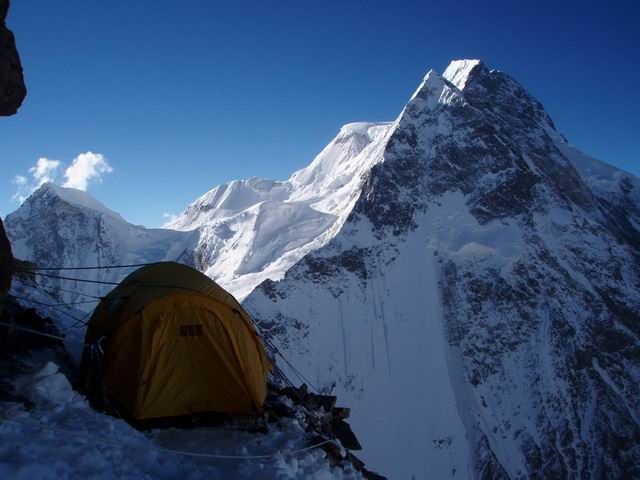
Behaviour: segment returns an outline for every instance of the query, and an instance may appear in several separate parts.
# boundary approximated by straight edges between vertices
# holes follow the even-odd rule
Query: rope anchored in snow
[[[77,431],[56,427],[38,422],[15,419],[10,419],[3,415],[3,421],[29,427],[42,429],[73,436],[79,438],[119,448],[134,449],[142,449],[164,453],[203,458],[220,459],[246,460],[259,459],[268,459],[280,456],[287,456],[299,454],[322,446],[334,442],[331,440],[325,440],[306,447],[287,451],[279,451],[265,454],[255,455],[234,455],[214,454],[203,452],[185,451],[147,445],[139,445],[117,441],[82,433]]]
[[[316,393],[320,393],[320,390],[315,386],[284,356],[278,348],[268,337],[264,332],[258,323],[254,321],[252,317],[251,318],[252,322],[259,333],[264,342],[273,350],[275,354],[280,356],[302,383],[308,384]],[[281,369],[275,365],[275,369],[284,379],[286,383],[293,387],[293,383],[289,380]]]
[[[29,273],[38,276],[56,279],[60,280],[80,282],[94,284],[116,286],[120,285],[122,282],[116,282],[86,279],[41,273],[33,271],[19,270],[17,271],[21,273]],[[167,284],[156,284],[134,283],[131,284],[137,287],[158,288],[166,288],[183,290],[191,292],[200,293],[200,291],[186,287]]]
[[[72,314],[63,310],[58,307],[69,306],[85,303],[94,303],[100,300],[95,300],[83,302],[75,302],[55,304],[51,304],[43,302],[30,298],[16,295],[11,295],[15,298],[34,303],[39,305],[44,306],[69,317],[75,321],[74,326],[77,325],[85,326],[88,324],[85,320],[88,314],[83,318],[79,318]]]
[[[49,278],[71,281],[75,281],[89,283],[107,285],[116,286],[120,284],[120,282],[112,282],[96,280],[85,279],[70,277],[40,273],[35,271],[23,270],[18,270],[19,273],[27,273]]]
[[[16,324],[4,322],[0,322],[0,325],[8,327],[11,329],[18,330],[37,335],[45,337],[51,338],[62,341],[65,341],[65,337],[38,331],[33,329],[28,328],[16,325]]]
[[[100,302],[103,299],[98,299],[82,301],[63,303],[59,303],[53,304],[44,302],[34,299],[26,297],[19,296],[14,294],[12,294],[13,297],[19,299],[32,302],[40,305],[53,308],[58,307],[70,306],[83,304],[96,303]]]
[[[72,267],[42,267],[30,268],[23,271],[26,273],[33,273],[41,271],[57,271],[68,270],[94,270],[111,269],[128,268],[132,268],[153,265],[158,262],[154,262],[152,263],[126,264],[120,265],[96,266]]]
[[[46,291],[52,291],[54,292],[59,291],[74,294],[78,296],[83,296],[99,300],[103,299],[103,297],[80,292],[74,290],[66,289],[58,286],[52,287],[54,286],[39,285],[35,283],[31,282],[23,282],[24,284],[33,288],[38,289],[42,289]]]

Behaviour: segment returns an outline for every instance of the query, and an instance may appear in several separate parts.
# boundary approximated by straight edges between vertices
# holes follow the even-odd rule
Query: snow
[[[48,361],[43,367],[30,378],[23,379],[24,382],[18,382],[16,386],[17,391],[23,394],[28,398],[38,401],[50,402],[56,404],[74,403],[78,396],[72,389],[70,384],[65,375],[59,372],[59,368],[53,361]]]
[[[298,280],[289,284],[285,301],[276,306],[268,299],[254,293],[244,304],[261,319],[282,313],[285,318],[304,319],[304,329],[299,332],[289,328],[286,341],[278,345],[301,372],[315,384],[323,386],[335,385],[333,393],[352,409],[351,423],[363,446],[361,457],[372,469],[392,478],[425,478],[425,471],[435,478],[468,478],[473,470],[471,448],[467,436],[475,423],[469,403],[460,404],[461,399],[469,399],[470,385],[463,378],[455,350],[448,345],[440,298],[438,259],[446,256],[488,257],[499,266],[511,262],[522,240],[518,229],[506,224],[480,225],[474,217],[464,211],[465,198],[460,192],[444,195],[418,223],[420,227],[404,238],[393,262],[387,265],[384,255],[372,263],[366,289],[354,275],[335,285],[343,293],[336,298],[327,286],[308,286]],[[339,239],[348,243],[349,247],[365,248],[373,245],[364,223],[357,228],[358,234],[342,232]],[[492,247],[480,242],[492,242]],[[318,370],[317,365],[329,366]]]
[[[371,129],[380,126],[386,127],[387,123],[358,122],[357,122],[354,122],[343,125],[340,130],[339,136],[343,136],[346,137],[355,134],[363,135],[368,137],[372,139],[370,132]]]
[[[473,242],[470,242],[461,247],[458,253],[462,255],[469,255],[488,256],[495,255],[496,249],[488,246]]]
[[[458,89],[463,90],[466,84],[470,72],[477,66],[483,63],[477,59],[467,59],[465,60],[455,60],[450,63],[443,73],[443,77],[455,85]]]
[[[42,188],[61,198],[68,203],[83,208],[91,209],[114,218],[114,219],[124,221],[122,217],[117,213],[109,209],[100,202],[94,198],[85,191],[73,188],[67,188],[56,185],[50,182],[46,182],[41,188]]]
[[[41,266],[85,266],[139,263],[173,260],[191,264],[209,276],[241,300],[265,279],[280,280],[291,266],[308,253],[326,244],[339,230],[356,200],[364,176],[382,156],[385,140],[394,126],[390,123],[372,122],[354,122],[343,126],[336,137],[317,156],[309,166],[296,172],[286,182],[256,178],[237,180],[214,188],[193,202],[164,229],[149,229],[129,223],[83,191],[46,184],[37,191],[17,210],[7,217],[6,226],[17,257],[37,262]],[[71,282],[45,281],[44,283],[86,293],[102,295],[110,288]],[[82,278],[109,282],[120,281],[130,271],[122,270],[82,272]],[[58,300],[73,301],[72,294],[61,294]],[[42,227],[33,232],[30,226],[37,223]]]
[[[277,309],[289,318],[305,318],[305,329],[300,333],[305,341],[292,332],[286,344],[280,345],[290,360],[315,384],[325,385],[337,384],[333,391],[344,404],[352,406],[351,423],[363,446],[362,458],[372,469],[392,478],[424,478],[423,473],[429,471],[433,478],[449,478],[454,470],[462,478],[467,478],[469,450],[465,437],[465,427],[458,414],[454,389],[448,374],[447,352],[433,251],[425,248],[422,230],[404,240],[401,254],[391,265],[375,264],[366,289],[362,290],[358,278],[349,278],[338,285],[345,293],[337,299],[325,288],[318,288],[310,295],[304,284],[287,292],[287,304]],[[268,300],[262,301],[251,298],[248,308],[267,318],[274,305]]]
[[[23,479],[110,479],[114,478],[203,479],[254,478],[263,480],[278,479],[354,480],[362,477],[352,467],[338,468],[330,465],[322,450],[313,449],[297,453],[287,453],[309,445],[309,436],[296,420],[291,419],[270,425],[266,434],[244,432],[230,428],[156,429],[145,434],[134,429],[122,420],[104,415],[91,409],[83,396],[74,391],[55,363],[48,362],[37,373],[17,379],[18,390],[36,405],[30,412],[17,404],[1,402],[3,418],[0,422],[0,478]],[[226,459],[188,456],[172,452],[174,450],[216,455],[274,455],[270,458],[250,459]]]
[[[333,237],[351,209],[364,175],[381,156],[381,148],[391,127],[390,123],[355,122],[343,126],[336,137],[318,155],[309,166],[296,172],[285,182],[255,178],[234,182],[216,187],[188,206],[168,227],[179,231],[192,231],[199,236],[196,251],[203,251],[199,268],[242,301],[258,284],[267,279],[280,280],[289,268],[307,253],[324,245]]]
[[[212,246],[207,253],[205,273],[240,298],[246,296],[256,284],[270,277],[278,279],[279,275],[275,272],[286,270],[288,264],[293,263],[310,249],[309,243],[323,233],[336,220],[333,215],[323,213],[313,209],[307,204],[296,202],[265,201],[246,209],[240,214],[224,222],[216,223],[213,227],[207,226],[201,227],[201,238],[208,238],[207,245]],[[230,232],[228,238],[221,241],[225,231]]]
[[[431,110],[440,103],[443,94],[438,92],[444,92],[444,80],[435,70],[429,70],[423,80],[409,100],[410,104],[415,102],[416,98],[421,97],[422,103],[416,108],[425,112]]]
[[[189,205],[181,215],[168,225],[168,228],[179,230],[190,230],[201,226],[214,218],[224,218],[238,213],[261,202],[268,201],[285,200],[289,193],[290,187],[286,183],[262,179],[255,177],[245,181],[235,181],[214,188]]]
[[[172,260],[188,263],[198,238],[193,232],[181,232],[163,229],[149,229],[128,223],[117,214],[112,214],[86,193],[78,190],[45,184],[33,193],[19,209],[7,216],[5,224],[15,257],[36,262],[39,267],[74,267],[133,264]],[[112,286],[69,281],[60,281],[38,276],[38,285],[62,288],[88,295],[105,295]],[[64,272],[67,276],[105,282],[120,282],[132,269],[122,269],[78,271],[71,274]],[[58,291],[53,303],[75,302],[88,299],[69,292]],[[94,306],[88,304],[77,307],[90,311]],[[48,272],[57,276],[63,272]]]
[[[629,195],[636,205],[640,207],[640,179],[631,174],[611,165],[594,158],[580,151],[558,137],[554,144],[571,162],[575,167],[585,182],[597,193],[604,196],[623,196],[624,192],[622,187],[625,181],[633,187]]]

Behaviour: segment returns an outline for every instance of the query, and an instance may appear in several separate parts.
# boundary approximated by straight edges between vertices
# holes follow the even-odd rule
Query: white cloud
[[[112,173],[113,169],[109,164],[106,158],[101,154],[88,151],[75,157],[70,165],[65,171],[64,176],[66,180],[62,187],[74,188],[86,191],[90,182],[95,182],[100,183],[104,174]]]
[[[32,191],[27,177],[21,175],[17,175],[13,178],[12,183],[17,186],[17,191],[11,198],[11,200],[17,202],[22,203]]]
[[[25,176],[20,175],[16,175],[13,180],[12,183],[18,186],[22,186],[27,184],[28,180]]]
[[[11,182],[18,188],[11,198],[13,201],[21,203],[25,201],[31,193],[47,182],[53,182],[57,176],[57,172],[61,162],[43,157],[40,157],[33,167],[29,168],[30,178],[24,175],[16,175]]]
[[[75,188],[86,191],[90,183],[96,182],[100,183],[104,175],[113,171],[106,158],[101,154],[88,151],[78,155],[64,171],[65,180],[63,187]],[[38,188],[47,182],[55,182],[60,168],[64,167],[60,161],[41,157],[28,171],[30,175],[16,175],[12,180],[12,184],[16,186],[16,191],[12,197],[12,201],[22,203]]]
[[[170,213],[163,213],[163,218],[165,219],[165,223],[163,224],[163,228],[167,228],[171,226],[178,218],[178,215]]]
[[[57,170],[60,165],[60,161],[42,157],[37,160],[35,165],[29,169],[29,173],[31,173],[38,187],[47,182],[53,182],[57,175]]]

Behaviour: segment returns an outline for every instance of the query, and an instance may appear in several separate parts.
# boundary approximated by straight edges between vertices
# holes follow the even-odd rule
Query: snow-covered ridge
[[[632,174],[590,156],[580,151],[575,147],[569,144],[562,138],[556,138],[555,143],[556,147],[568,158],[575,167],[585,182],[591,187],[593,191],[600,195],[607,196],[611,195],[620,198],[627,196],[635,205],[640,207],[640,179]]]
[[[189,205],[167,228],[186,231],[198,230],[199,240],[195,255],[197,267],[242,299],[257,285],[267,279],[280,280],[288,268],[309,252],[325,244],[330,240],[344,220],[357,196],[364,175],[380,157],[382,140],[391,127],[389,123],[356,122],[343,126],[336,137],[322,150],[309,166],[296,172],[287,181],[276,181],[257,178],[232,182],[214,188]]]
[[[166,227],[177,230],[189,230],[199,227],[213,218],[223,218],[236,214],[265,201],[281,201],[286,199],[290,191],[290,186],[284,182],[273,181],[257,178],[252,178],[248,180],[239,180],[218,186],[206,193],[192,203],[173,221]]]
[[[286,181],[268,180],[254,177],[247,180],[237,180],[215,187],[194,201],[165,229],[147,229],[131,224],[83,191],[46,184],[37,191],[15,212],[7,217],[7,227],[17,255],[44,265],[80,266],[113,263],[134,263],[150,260],[180,259],[193,265],[210,276],[241,299],[265,279],[281,279],[288,268],[309,252],[325,244],[338,230],[356,199],[364,176],[380,158],[385,136],[392,127],[389,123],[356,122],[344,125],[335,137],[308,166],[296,172]],[[113,281],[122,277],[123,272],[113,271],[107,274],[97,274],[101,280]],[[101,238],[95,245],[88,247],[97,236]],[[39,224],[40,228],[31,231],[32,224]]]
[[[110,216],[119,221],[124,221],[120,214],[109,209],[103,204],[90,195],[85,191],[73,188],[68,188],[62,187],[50,182],[45,182],[40,188],[40,194],[45,195],[50,194],[58,197],[69,204],[82,208],[93,210],[102,214]]]

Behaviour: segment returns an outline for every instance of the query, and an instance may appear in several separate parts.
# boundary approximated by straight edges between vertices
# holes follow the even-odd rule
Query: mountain
[[[5,224],[15,257],[36,262],[39,267],[81,267],[88,266],[133,264],[167,260],[174,260],[193,265],[192,253],[198,238],[194,234],[163,229],[149,229],[128,223],[118,214],[110,210],[85,192],[76,189],[59,187],[51,183],[45,183],[28,198],[20,208],[6,217]],[[50,287],[61,287],[72,292],[55,289],[51,291],[60,302],[72,302],[80,300],[74,292],[87,293],[91,295],[100,295],[109,291],[113,286],[60,280],[55,278],[39,277],[37,282]],[[132,269],[85,270],[78,277],[91,280],[110,282],[119,281]],[[74,277],[74,273],[54,271],[44,272],[51,275]],[[90,309],[93,305],[83,305]]]
[[[343,126],[339,133],[307,167],[294,173],[289,180],[283,182],[254,178],[244,181],[235,181],[212,189],[187,207],[168,227],[177,230],[186,231],[199,230],[199,242],[194,254],[197,267],[242,299],[264,280],[282,278],[287,269],[309,252],[327,243],[338,230],[356,199],[360,178],[372,166],[370,162],[377,157],[373,154],[383,143],[389,124],[371,123],[354,123]]]
[[[282,182],[253,178],[216,187],[188,206],[166,230],[132,226],[83,193],[46,184],[5,221],[16,256],[53,266],[103,265],[175,259],[195,265],[237,296],[259,321],[265,334],[306,379],[325,392],[331,390],[352,410],[351,423],[364,448],[362,457],[373,469],[392,478],[640,478],[640,242],[640,179],[579,152],[558,132],[542,105],[511,77],[476,60],[453,61],[442,75],[431,70],[392,123],[354,123],[346,125],[311,164]],[[100,279],[120,279],[123,272],[110,270],[92,275]]]
[[[353,123],[343,126],[337,136],[318,155],[309,166],[296,172],[286,181],[276,181],[257,178],[237,181],[218,186],[194,201],[164,229],[149,229],[127,223],[120,215],[108,209],[86,192],[47,183],[31,195],[19,209],[6,217],[7,229],[18,257],[34,261],[43,266],[94,266],[164,260],[177,260],[194,266],[208,275],[240,299],[246,297],[258,284],[267,279],[281,279],[288,268],[309,252],[327,243],[337,231],[351,209],[357,195],[360,179],[371,166],[369,162],[377,157],[373,152],[381,146],[390,123]],[[82,276],[91,279],[105,281],[119,281],[127,271],[111,270]],[[67,282],[49,281],[54,285],[100,293],[109,289]]]
[[[639,179],[589,157],[569,145],[540,104],[512,78],[477,61],[454,61],[442,76],[431,70],[373,153],[352,207],[334,238],[291,267],[281,281],[265,281],[244,302],[290,361],[315,385],[331,389],[353,408],[352,424],[363,440],[365,461],[390,478],[602,478],[637,478],[640,474],[640,187]]]

